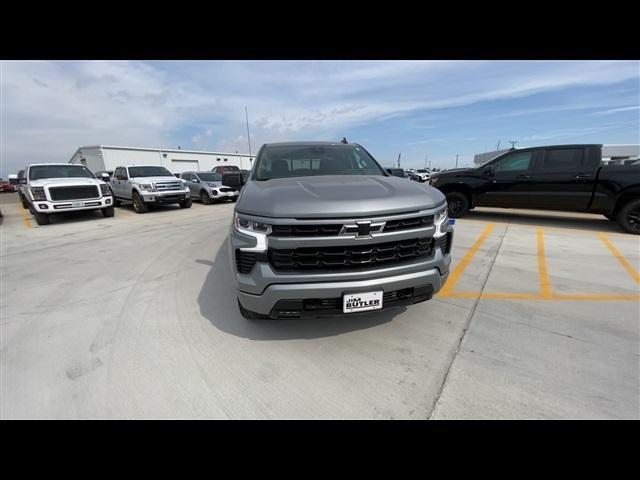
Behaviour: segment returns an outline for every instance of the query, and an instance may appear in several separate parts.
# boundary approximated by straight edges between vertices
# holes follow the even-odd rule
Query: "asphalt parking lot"
[[[1,418],[84,418],[407,419],[583,419],[640,418],[639,326],[640,317],[640,238],[624,233],[602,216],[481,209],[456,222],[452,273],[444,290],[431,301],[363,316],[307,320],[246,321],[237,310],[225,244],[234,204],[195,205],[187,211],[171,206],[139,216],[129,208],[117,208],[115,218],[104,218],[98,213],[53,220],[51,225],[38,227],[12,194],[2,194],[1,259]]]

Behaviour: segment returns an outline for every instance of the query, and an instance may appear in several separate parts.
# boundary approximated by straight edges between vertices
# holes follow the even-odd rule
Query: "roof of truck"
[[[338,141],[334,142],[326,141],[294,141],[290,142],[286,142],[268,143],[264,146],[326,146],[333,145],[331,146],[349,145]]]

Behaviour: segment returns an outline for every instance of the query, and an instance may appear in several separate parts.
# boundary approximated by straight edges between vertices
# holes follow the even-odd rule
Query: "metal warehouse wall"
[[[105,170],[104,166],[104,162],[99,150],[97,147],[92,147],[88,148],[80,148],[74,155],[68,163],[81,164],[85,165],[93,172],[99,171],[101,170]]]
[[[197,153],[186,151],[161,151],[107,148],[105,146],[102,150],[106,170],[112,170],[118,166],[137,165],[163,165],[173,173],[195,170],[208,171],[219,165],[235,165],[242,169],[252,169],[249,155],[213,153]]]

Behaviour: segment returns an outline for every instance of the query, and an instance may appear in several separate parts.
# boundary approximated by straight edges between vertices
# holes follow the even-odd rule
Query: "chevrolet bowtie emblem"
[[[358,228],[357,232],[357,236],[368,236],[370,235],[371,227],[371,221],[357,221],[356,224]]]

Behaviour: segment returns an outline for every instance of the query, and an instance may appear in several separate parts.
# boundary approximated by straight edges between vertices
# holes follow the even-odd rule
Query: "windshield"
[[[129,175],[131,178],[140,177],[169,176],[174,176],[171,172],[164,167],[158,166],[142,166],[138,167],[129,167]]]
[[[256,161],[254,180],[267,180],[275,178],[283,178],[309,176],[336,175],[377,175],[384,176],[386,172],[361,148],[354,145],[286,145],[265,147]]]
[[[91,171],[85,167],[80,165],[38,165],[36,166],[32,166],[29,170],[29,176],[30,180],[46,179],[51,178],[95,178]]]
[[[208,172],[204,173],[198,173],[197,175],[199,179],[206,182],[215,181],[221,181],[222,179],[221,175],[211,172]]]

